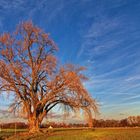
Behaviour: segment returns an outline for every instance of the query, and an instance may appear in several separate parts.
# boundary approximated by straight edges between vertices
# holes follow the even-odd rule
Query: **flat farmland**
[[[36,134],[29,135],[26,131],[28,130],[23,130],[21,129],[15,132],[15,130],[2,130],[2,132],[0,134],[0,140],[5,140],[3,139],[12,140],[140,140],[140,128],[105,128],[87,129],[83,128],[77,129],[74,128],[70,129],[66,129],[61,128],[57,129],[54,129],[50,131],[46,130],[48,129],[44,129],[40,130],[43,132]]]

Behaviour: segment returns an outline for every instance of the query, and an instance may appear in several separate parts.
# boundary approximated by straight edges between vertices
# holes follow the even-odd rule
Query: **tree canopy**
[[[92,112],[98,112],[97,103],[90,95],[83,85],[83,81],[87,79],[81,72],[86,68],[82,67],[76,66],[72,64],[68,64],[63,66],[58,65],[57,59],[55,54],[57,50],[57,46],[49,36],[48,34],[38,27],[34,25],[31,21],[27,21],[19,24],[16,29],[13,33],[3,33],[0,37],[0,88],[1,92],[5,91],[10,93],[11,92],[15,94],[15,102],[11,105],[14,110],[18,107],[23,110],[27,116],[31,132],[38,131],[39,125],[50,110],[58,104],[62,104],[70,107],[73,109],[83,109],[90,117],[92,114]]]

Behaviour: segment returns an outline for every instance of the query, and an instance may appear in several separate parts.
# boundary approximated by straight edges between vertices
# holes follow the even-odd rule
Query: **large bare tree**
[[[59,66],[57,65],[57,61],[55,55],[57,48],[54,42],[49,38],[49,35],[36,26],[30,21],[19,23],[14,33],[5,33],[0,36],[0,89],[2,92],[5,91],[10,93],[14,93],[15,97],[15,101],[12,105],[13,108],[19,107],[20,109],[24,110],[27,116],[29,124],[29,132],[35,132],[39,130],[39,126],[43,119],[51,109],[53,109],[56,105],[61,104],[71,107],[73,109],[83,109],[91,119],[92,112],[98,112],[96,101],[92,98],[82,84],[82,82],[87,78],[80,72],[85,68],[81,67],[77,67],[73,65]]]

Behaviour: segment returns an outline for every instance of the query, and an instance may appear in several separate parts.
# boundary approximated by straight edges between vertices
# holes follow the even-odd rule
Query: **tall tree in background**
[[[91,119],[92,112],[98,112],[97,107],[96,101],[92,98],[82,84],[82,81],[86,79],[84,75],[81,74],[81,71],[85,69],[82,67],[76,67],[73,65],[69,65],[58,67],[57,62],[55,55],[57,48],[53,41],[49,37],[46,33],[36,26],[33,25],[31,21],[21,23],[17,26],[16,31],[12,33],[5,33],[0,36],[0,90],[15,94],[15,101],[12,105],[13,109],[19,108],[24,111],[27,116],[29,124],[29,128],[30,132],[34,132],[39,131],[39,126],[43,119],[51,109],[53,109],[57,104],[62,104],[73,109],[83,109]]]

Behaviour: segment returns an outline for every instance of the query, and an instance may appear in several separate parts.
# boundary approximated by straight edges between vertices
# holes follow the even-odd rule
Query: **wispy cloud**
[[[82,65],[87,66],[88,70],[86,73],[90,80],[84,84],[90,93],[102,104],[101,109],[103,113],[109,111],[108,116],[111,115],[113,109],[115,110],[114,115],[118,110],[118,115],[128,108],[128,115],[129,113],[129,104],[132,110],[140,103],[138,103],[140,88],[140,46],[140,30],[139,21],[140,21],[138,13],[140,13],[139,6],[140,6],[140,2],[136,1],[118,0],[99,1],[95,0],[82,0],[78,1],[72,0],[68,1],[64,0],[40,0],[17,0],[13,1],[7,0],[1,0],[0,5],[0,31],[13,29],[17,23],[22,20],[28,19],[32,19],[35,23],[51,33],[55,40],[58,44],[60,49],[59,54],[62,59],[66,62],[72,61],[72,63],[77,63]],[[1,108],[5,103],[5,106],[9,104],[1,100],[0,104]]]
[[[123,38],[115,39],[110,38],[109,34],[120,27],[123,17],[124,16],[121,16],[114,18],[113,17],[111,18],[106,17],[106,14],[105,17],[101,18],[95,20],[84,35],[82,45],[79,51],[78,56],[79,58],[82,54],[87,52],[90,56],[90,53],[92,57],[94,54],[98,54],[106,51],[113,47],[116,47],[121,43],[122,39]],[[116,32],[118,33],[115,32],[115,35],[117,35],[121,34],[121,31]],[[109,39],[108,37],[109,35]],[[103,37],[105,38],[102,38]]]
[[[1,0],[0,4],[1,10],[10,10],[15,9],[22,8],[22,6],[24,2],[23,0],[16,0],[12,1],[8,0],[7,1],[3,0]]]
[[[88,73],[90,80],[84,84],[89,90],[89,92],[93,93],[93,97],[96,97],[100,102],[104,102],[103,108],[107,111],[109,107],[111,111],[113,108],[118,108],[118,112],[122,110],[124,106],[126,110],[130,104],[132,111],[134,106],[139,103],[138,98],[139,100],[140,82],[140,63],[139,59],[140,55],[139,51],[140,51],[139,45],[140,45],[139,39],[140,33],[140,29],[137,23],[136,19],[133,19],[132,15],[128,15],[127,7],[130,3],[126,1],[117,0],[119,1],[110,1],[111,5],[108,5],[109,3],[102,5],[97,4],[98,12],[89,15],[93,18],[93,22],[88,27],[82,35],[81,46],[79,49],[79,52],[77,52],[77,59],[86,58],[85,63],[84,63],[88,68]],[[119,7],[120,8],[124,6],[125,8],[124,12],[119,11]],[[127,114],[132,113],[130,110]]]

